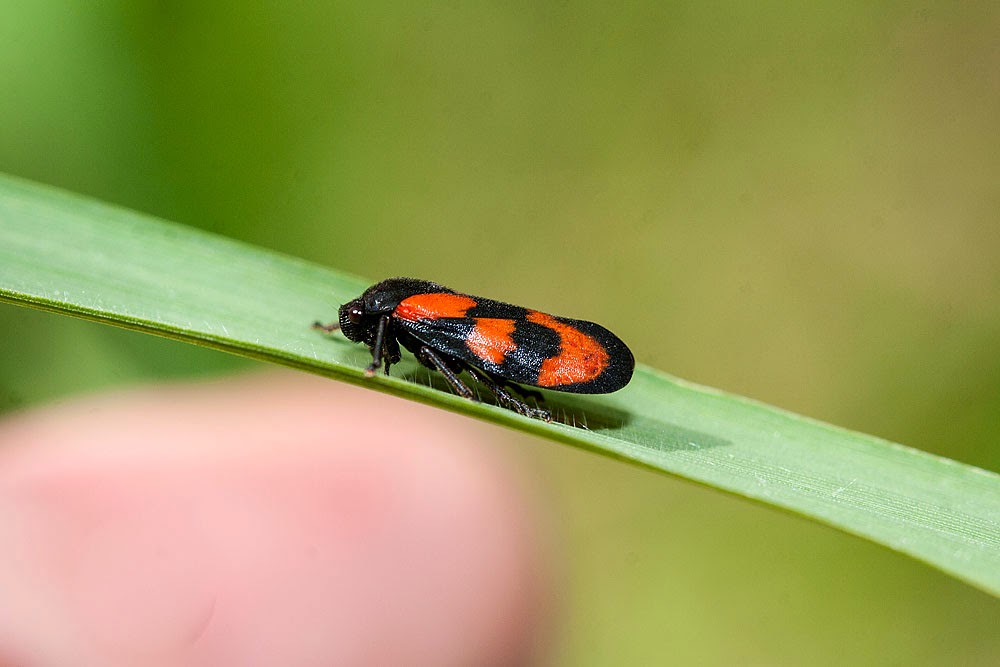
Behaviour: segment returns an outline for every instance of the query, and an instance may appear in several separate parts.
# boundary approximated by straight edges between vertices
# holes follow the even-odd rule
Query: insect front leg
[[[442,374],[455,393],[463,397],[471,400],[475,400],[473,391],[464,383],[459,379],[456,372],[452,370],[437,352],[428,346],[424,345],[419,348],[418,356],[424,364],[433,368]]]
[[[384,345],[384,374],[388,376],[389,372],[390,366],[401,361],[401,353],[398,341],[394,335],[386,335]]]
[[[391,319],[391,315],[382,315],[378,322],[374,343],[371,348],[373,356],[373,361],[365,368],[365,375],[368,377],[373,377],[378,367],[382,365],[384,356],[388,359],[392,355],[384,355],[387,332],[390,325]],[[386,374],[388,374],[388,366],[386,366]]]

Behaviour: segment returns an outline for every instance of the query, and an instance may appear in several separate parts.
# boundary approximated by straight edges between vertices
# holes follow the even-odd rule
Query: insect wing
[[[516,383],[576,393],[607,393],[623,387],[631,377],[634,361],[631,353],[621,340],[606,329],[590,322],[557,317],[505,303],[458,294],[432,293],[415,295],[402,301],[394,311],[397,323],[420,342],[500,378]]]
[[[630,350],[615,334],[594,322],[557,317],[530,310],[527,316],[528,323],[554,333],[560,339],[557,351],[540,362],[537,373],[536,386],[564,392],[591,394],[614,392],[624,387],[630,381],[634,368],[634,358]]]

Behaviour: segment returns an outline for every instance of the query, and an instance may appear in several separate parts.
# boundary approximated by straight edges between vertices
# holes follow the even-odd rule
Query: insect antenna
[[[339,321],[335,322],[325,325],[319,321],[315,321],[312,325],[313,330],[318,330],[328,334],[334,333],[340,329],[340,325]]]

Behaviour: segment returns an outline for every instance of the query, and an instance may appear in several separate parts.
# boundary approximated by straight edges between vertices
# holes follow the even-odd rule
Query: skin
[[[501,452],[497,430],[411,403],[307,375],[282,372],[206,383],[151,387],[81,399],[9,416],[0,426],[0,666],[125,665],[494,665],[534,664],[545,639],[550,591],[537,518],[524,489]]]

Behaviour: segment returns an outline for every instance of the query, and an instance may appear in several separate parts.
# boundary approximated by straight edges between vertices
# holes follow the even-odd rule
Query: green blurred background
[[[676,375],[993,470],[1000,470],[1000,17],[996,2],[637,3],[256,3],[35,1],[0,1],[0,169],[371,277],[415,274],[469,291],[606,323],[630,343],[639,359]],[[990,597],[910,560],[809,522],[569,448],[510,433],[509,446],[548,501],[567,588],[552,659],[557,664],[801,664],[992,665],[1000,663],[1000,605]],[[202,376],[252,367],[247,361],[173,342],[8,306],[0,306],[0,411],[97,388],[160,378]]]

